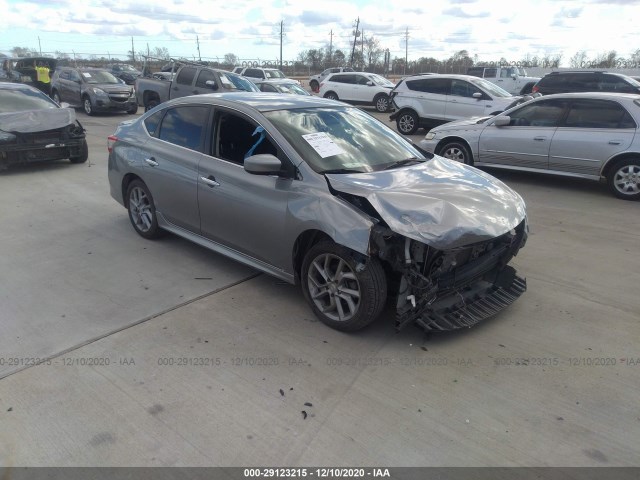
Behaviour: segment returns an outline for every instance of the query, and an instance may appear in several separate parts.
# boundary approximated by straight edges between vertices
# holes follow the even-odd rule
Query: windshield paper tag
[[[345,153],[341,148],[332,141],[326,133],[320,132],[321,133],[316,133],[301,135],[321,157],[324,158]]]
[[[85,78],[91,78],[91,74],[86,72],[84,72],[82,73]]]

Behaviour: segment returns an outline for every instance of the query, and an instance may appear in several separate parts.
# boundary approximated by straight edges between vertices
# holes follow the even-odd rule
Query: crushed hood
[[[436,156],[432,159],[417,165],[379,172],[347,174],[326,174],[332,188],[338,191],[366,198],[392,230],[397,233],[440,249],[449,249],[495,238],[513,229],[525,218],[525,203],[517,193],[495,178],[474,168]]]
[[[0,113],[0,129],[7,132],[24,133],[30,133],[50,130],[62,128],[70,124],[75,123],[76,119],[74,110],[70,108],[50,108],[52,109],[31,110],[27,111],[4,113]]]

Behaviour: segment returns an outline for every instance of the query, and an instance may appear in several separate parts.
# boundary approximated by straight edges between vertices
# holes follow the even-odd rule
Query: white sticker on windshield
[[[324,158],[345,153],[342,149],[331,140],[327,134],[323,132],[315,133],[303,135],[302,136],[321,157]]]
[[[85,78],[91,78],[91,74],[87,72],[84,72],[82,73]]]

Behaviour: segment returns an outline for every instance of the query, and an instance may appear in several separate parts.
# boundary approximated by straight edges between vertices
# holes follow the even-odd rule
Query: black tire
[[[385,94],[379,94],[374,98],[373,103],[377,111],[381,113],[387,112],[389,109],[389,96]]]
[[[162,235],[162,231],[158,225],[157,220],[155,206],[152,195],[145,184],[139,180],[134,180],[128,185],[126,199],[129,216],[132,225],[137,233],[141,236],[147,239],[153,239],[158,238]]]
[[[147,102],[145,106],[145,112],[146,112],[154,108],[161,103],[156,99],[152,99]]]
[[[310,88],[311,88],[313,92],[318,92],[319,88],[319,83],[315,80],[311,80],[310,84]]]
[[[339,98],[337,94],[335,92],[331,91],[329,92],[327,92],[324,96],[324,98],[332,100],[339,100]]]
[[[467,146],[461,142],[457,141],[452,141],[444,144],[439,150],[439,155],[443,157],[448,159],[457,161],[469,165],[473,165],[473,159],[471,154]]]
[[[76,164],[84,163],[87,161],[89,152],[88,151],[88,145],[86,139],[83,139],[83,141],[80,150],[80,155],[76,157],[70,157],[69,159],[71,163]]]
[[[419,120],[418,116],[415,112],[411,111],[407,111],[400,113],[396,119],[397,129],[401,134],[406,135],[412,135],[418,130],[419,126]]]
[[[57,91],[55,90],[53,90],[51,94],[51,98],[59,105],[60,105],[61,101],[60,97]]]
[[[136,114],[138,110],[138,106],[136,103],[136,105],[127,111],[127,113],[133,115],[131,114]]]
[[[370,324],[380,315],[387,297],[387,285],[385,273],[379,261],[374,258],[368,258],[363,262],[356,258],[358,254],[347,248],[330,241],[323,241],[316,244],[306,253],[301,272],[301,282],[304,295],[315,315],[324,323],[334,329],[344,331],[356,331]]]
[[[95,114],[94,109],[90,99],[90,97],[85,95],[82,100],[83,100],[83,109],[86,114],[90,116],[96,115]]]
[[[607,183],[612,193],[618,198],[626,200],[636,200],[640,199],[640,158],[627,158],[615,163],[610,169],[607,176]]]

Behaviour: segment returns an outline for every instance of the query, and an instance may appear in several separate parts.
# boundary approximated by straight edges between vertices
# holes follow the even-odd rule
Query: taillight
[[[113,147],[116,141],[118,141],[118,138],[114,135],[112,135],[108,137],[107,142],[108,152],[111,153],[113,149]]]
[[[539,93],[539,87],[536,85],[534,85],[532,89],[532,93]]]

